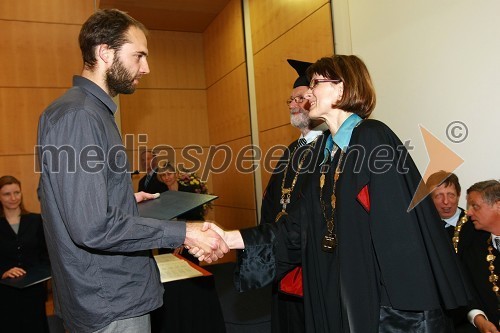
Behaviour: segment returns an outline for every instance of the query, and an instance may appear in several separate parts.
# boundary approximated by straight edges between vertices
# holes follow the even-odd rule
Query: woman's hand
[[[21,268],[17,267],[14,267],[3,273],[2,278],[2,279],[11,278],[15,278],[20,277],[26,274],[26,271]]]

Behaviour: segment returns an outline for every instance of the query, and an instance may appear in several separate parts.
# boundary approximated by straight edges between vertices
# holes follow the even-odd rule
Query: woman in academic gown
[[[466,289],[456,257],[444,231],[439,224],[439,216],[429,196],[412,208],[412,198],[416,193],[421,177],[405,146],[387,125],[379,121],[367,119],[375,106],[375,92],[366,66],[357,56],[339,56],[321,58],[307,70],[311,80],[310,88],[304,97],[310,101],[310,117],[324,119],[332,133],[326,140],[322,164],[303,196],[308,198],[297,217],[302,223],[303,241],[306,245],[303,255],[304,279],[304,297],[310,305],[306,314],[310,332],[411,332],[442,333],[453,331],[442,310],[466,305],[470,297]]]
[[[263,235],[261,226],[254,228],[250,233],[274,244],[265,251],[245,247],[240,231],[221,232],[231,248],[244,248],[248,260],[239,262],[240,270],[236,278],[237,285],[251,281],[255,286],[261,278],[269,280],[269,274],[278,274],[279,263],[295,257],[296,249],[287,252],[287,226],[300,226],[300,243],[303,272],[303,288],[306,332],[361,333],[391,332],[445,333],[454,332],[442,311],[467,304],[470,297],[461,274],[456,257],[444,229],[440,227],[438,213],[429,197],[409,209],[421,177],[406,148],[396,135],[383,122],[367,119],[375,106],[376,97],[370,76],[365,65],[357,56],[338,56],[321,58],[307,70],[312,82],[305,97],[310,103],[309,117],[324,119],[331,133],[323,143],[315,172],[302,187],[301,204],[278,222],[279,226]]]
[[[32,267],[36,266],[43,262],[48,262],[48,258],[43,231],[41,215],[27,212],[24,208],[22,200],[21,185],[17,179],[11,176],[2,176],[0,180],[0,271],[1,279],[8,279],[20,277],[28,273]],[[36,333],[48,332],[48,327],[45,309],[46,293],[45,283],[39,283],[32,286],[20,289],[0,284],[0,330],[3,332]]]

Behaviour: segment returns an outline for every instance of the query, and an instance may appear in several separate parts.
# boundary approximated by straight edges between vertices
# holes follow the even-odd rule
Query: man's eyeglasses
[[[313,90],[319,83],[329,82],[332,83],[338,83],[342,81],[338,79],[314,79],[310,81],[309,89]]]
[[[302,96],[296,96],[298,97],[290,98],[286,101],[286,102],[288,106],[293,102],[297,103],[297,104],[301,103],[306,99]]]

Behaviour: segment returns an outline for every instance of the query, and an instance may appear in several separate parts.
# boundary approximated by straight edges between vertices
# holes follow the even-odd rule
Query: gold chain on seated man
[[[458,253],[458,245],[460,240],[459,236],[460,236],[461,229],[464,223],[466,223],[468,220],[467,211],[463,211],[465,215],[460,219],[455,227],[453,236],[452,241],[455,252]]]
[[[496,256],[493,254],[492,237],[490,236],[487,242],[488,246],[488,250],[489,254],[486,257],[486,261],[488,262],[489,266],[488,268],[490,272],[489,280],[492,284],[493,285],[492,289],[494,293],[495,292],[496,296],[500,296],[499,292],[500,288],[497,286],[498,276],[494,271],[495,268],[494,263]]]

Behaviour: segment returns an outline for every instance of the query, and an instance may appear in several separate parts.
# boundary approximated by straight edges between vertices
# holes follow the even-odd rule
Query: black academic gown
[[[336,234],[338,239],[338,245],[333,254],[321,251],[321,242],[326,230],[325,221],[319,199],[319,173],[315,174],[304,191],[305,203],[301,205],[298,216],[294,217],[302,222],[302,261],[304,269],[304,295],[306,326],[308,332],[374,333],[379,331],[380,307],[385,306],[404,311],[421,311],[466,305],[469,298],[456,256],[444,230],[439,223],[440,218],[431,199],[426,198],[412,210],[407,212],[408,207],[421,179],[419,172],[397,136],[383,123],[373,120],[364,120],[353,131],[342,173],[337,184]],[[366,185],[369,189],[370,211],[366,210],[357,199],[357,195]],[[384,163],[374,161],[375,151],[385,148],[389,155]],[[333,179],[333,165],[328,176]]]
[[[325,220],[319,198],[319,167],[303,185],[299,196],[300,204],[292,206],[283,220],[273,225],[277,232],[264,225],[260,225],[260,232],[250,232],[248,236],[260,238],[261,245],[251,249],[245,248],[245,254],[253,259],[240,273],[253,278],[242,281],[236,274],[235,283],[239,290],[257,286],[264,281],[279,275],[278,267],[292,259],[296,260],[296,241],[287,240],[287,227],[300,226],[300,252],[303,269],[305,323],[307,333],[374,333],[379,331],[380,307],[385,306],[404,311],[423,311],[443,308],[448,309],[466,305],[470,296],[465,286],[456,256],[444,230],[439,223],[440,218],[430,197],[425,199],[411,211],[407,211],[421,178],[417,169],[400,140],[385,124],[374,120],[365,120],[354,129],[344,162],[343,171],[337,185],[337,209],[335,217],[338,245],[332,254],[321,251],[321,243],[326,231]],[[370,208],[369,213],[357,199],[358,193],[366,186],[369,190]],[[330,168],[325,187],[326,198],[330,198],[333,174],[338,153]],[[389,154],[383,163],[375,162],[374,157],[383,148]],[[322,160],[323,144],[317,152]],[[274,276],[270,268],[276,268]]]
[[[488,268],[489,265],[485,258],[489,254],[487,241],[489,237],[489,233],[487,236],[474,242],[461,257],[464,269],[471,281],[475,297],[475,302],[470,306],[469,310],[474,309],[479,309],[484,311],[490,322],[491,322],[497,325],[497,329],[500,329],[499,323],[500,319],[499,310],[499,302],[496,295],[492,290],[493,285],[489,280],[490,272]],[[493,263],[495,267],[495,273],[500,276],[500,253],[495,249],[493,249],[493,253],[496,257]]]
[[[285,294],[279,290],[279,282],[286,274],[301,264],[300,225],[284,223],[286,215],[276,223],[276,218],[282,209],[281,201],[281,189],[286,166],[291,154],[293,154],[291,162],[286,170],[285,187],[289,188],[298,169],[298,165],[308,150],[303,163],[286,210],[296,209],[297,205],[302,197],[301,189],[306,180],[312,173],[317,162],[318,152],[323,138],[322,134],[317,139],[313,146],[308,145],[297,148],[297,140],[291,143],[278,163],[269,181],[263,196],[261,215],[261,224],[254,228],[241,230],[242,237],[245,244],[245,251],[238,252],[238,263],[235,275],[235,282],[238,290],[243,291],[263,287],[273,282],[272,327],[272,332],[305,332],[304,324],[303,301],[301,297]],[[281,260],[276,261],[276,251],[287,248],[287,251],[281,251]],[[289,245],[281,247],[275,245],[285,243]]]

